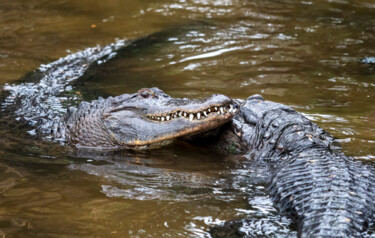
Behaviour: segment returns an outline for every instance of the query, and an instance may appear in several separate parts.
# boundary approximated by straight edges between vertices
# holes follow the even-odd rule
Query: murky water
[[[286,104],[304,113],[312,120],[337,137],[343,146],[345,153],[372,162],[375,157],[375,66],[359,64],[358,60],[365,56],[375,56],[375,3],[369,0],[285,1],[200,0],[122,1],[118,0],[102,1],[39,1],[8,0],[0,2],[0,84],[14,83],[28,72],[68,54],[89,47],[111,43],[117,38],[132,39],[154,34],[145,44],[121,51],[116,59],[100,66],[75,87],[87,99],[102,95],[114,95],[133,92],[142,87],[157,86],[172,96],[185,97],[202,97],[215,93],[222,93],[235,98],[245,98],[251,94],[260,93],[267,99]],[[224,155],[201,147],[182,143],[159,150],[142,153],[119,152],[113,153],[95,153],[91,151],[78,151],[46,142],[37,141],[18,125],[11,122],[0,125],[0,235],[27,237],[33,236],[166,237],[201,237],[207,235],[208,228],[227,220],[250,217],[254,236],[295,236],[296,232],[288,219],[278,214],[267,195],[263,184],[256,179],[263,174],[240,157]]]

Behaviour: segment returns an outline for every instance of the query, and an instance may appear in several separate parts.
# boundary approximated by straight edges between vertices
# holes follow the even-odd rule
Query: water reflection
[[[0,193],[4,193],[8,190],[19,184],[23,177],[24,177],[23,173],[15,169],[4,164],[0,164]]]
[[[72,164],[67,167],[72,170],[80,170],[106,179],[109,183],[101,185],[101,192],[110,197],[121,197],[126,199],[149,200],[187,201],[207,199],[216,199],[225,201],[231,194],[226,192],[232,188],[226,179],[230,168],[236,165],[238,162],[227,159],[222,155],[212,152],[208,155],[206,150],[190,151],[192,153],[186,154],[173,148],[173,150],[162,150],[145,154],[132,154],[116,153],[112,155],[95,155],[91,152],[87,154],[81,151],[79,154],[80,158],[88,158],[89,162],[81,164]],[[179,150],[185,151],[183,147]],[[196,158],[193,153],[197,153]]]

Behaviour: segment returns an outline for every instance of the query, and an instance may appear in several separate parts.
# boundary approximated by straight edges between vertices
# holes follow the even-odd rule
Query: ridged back
[[[255,131],[251,137],[251,148],[250,157],[259,160],[266,160],[276,167],[276,172],[273,177],[269,189],[270,194],[278,210],[291,216],[299,223],[299,233],[301,237],[361,237],[361,231],[365,230],[373,218],[374,211],[375,185],[373,177],[374,173],[373,169],[353,160],[354,159],[331,149],[333,138],[323,130],[300,114],[291,109],[280,108],[268,111],[256,125]]]
[[[26,82],[15,85],[6,85],[5,88],[10,94],[1,105],[1,110],[7,110],[8,107],[21,120],[34,128],[33,134],[39,134],[47,137],[51,135],[51,128],[66,112],[66,105],[70,105],[70,101],[77,102],[81,100],[77,95],[68,93],[72,90],[72,82],[80,77],[84,74],[91,64],[108,60],[113,57],[118,49],[125,46],[125,41],[120,40],[115,43],[102,47],[98,46],[74,53],[70,54],[51,63],[45,65],[41,65],[38,70],[24,77]]]

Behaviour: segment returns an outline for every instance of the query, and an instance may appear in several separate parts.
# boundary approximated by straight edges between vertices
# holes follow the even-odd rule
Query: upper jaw
[[[161,122],[167,121],[179,118],[184,118],[190,121],[203,120],[211,117],[217,115],[221,115],[230,114],[235,115],[238,110],[236,104],[232,103],[227,103],[225,104],[216,104],[194,110],[182,109],[176,109],[166,112],[162,112],[151,114],[147,114],[146,116],[149,120]]]

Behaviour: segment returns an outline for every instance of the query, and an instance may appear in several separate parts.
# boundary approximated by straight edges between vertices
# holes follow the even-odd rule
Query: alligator
[[[239,149],[247,151],[244,155],[250,160],[265,163],[274,169],[268,181],[268,192],[275,205],[281,212],[290,216],[297,224],[299,237],[363,237],[362,233],[373,223],[375,211],[375,188],[374,169],[344,155],[334,143],[334,138],[328,133],[313,123],[300,113],[284,105],[265,100],[259,95],[253,95],[240,103],[240,113],[234,117],[230,127],[222,134],[221,144],[237,142]],[[242,220],[227,222],[224,226],[211,228],[212,237],[246,237],[246,223],[252,222],[246,218]]]
[[[119,41],[108,46],[91,48],[65,57],[47,65],[43,65],[29,77],[33,79],[17,85],[5,85],[10,94],[2,104],[2,111],[13,111],[19,121],[26,122],[30,127],[29,133],[58,141],[64,144],[100,149],[126,149],[139,150],[156,148],[170,143],[176,139],[205,132],[230,122],[220,133],[221,140],[218,144],[236,145],[240,151],[246,151],[245,157],[251,160],[263,162],[275,169],[269,181],[269,193],[278,209],[297,220],[300,237],[360,237],[362,231],[372,224],[374,212],[375,189],[372,168],[355,161],[333,148],[333,137],[299,113],[284,105],[266,101],[259,95],[252,96],[244,101],[231,99],[222,95],[215,95],[203,100],[176,99],[169,96],[157,88],[141,89],[136,93],[79,103],[78,107],[71,106],[66,109],[70,104],[75,105],[81,99],[76,96],[68,98],[66,94],[71,88],[70,83],[84,75],[90,65],[102,63],[114,57],[119,49],[130,46],[132,42]],[[212,235],[218,237],[223,234],[219,228],[212,228]],[[230,227],[237,222],[230,222],[225,225]]]
[[[80,148],[91,148],[109,150],[129,149],[134,150],[140,150],[153,149],[170,144],[179,138],[201,133],[217,128],[231,120],[238,110],[238,106],[227,96],[216,94],[201,100],[192,100],[185,98],[173,98],[157,88],[144,88],[133,94],[125,94],[105,99],[100,97],[90,102],[80,102],[77,107],[71,106],[66,110],[61,102],[67,101],[64,92],[71,88],[70,83],[82,76],[94,64],[102,63],[114,56],[120,48],[139,43],[140,40],[129,43],[122,41],[103,47],[90,48],[83,51],[69,55],[50,64],[41,66],[36,72],[27,76],[29,80],[24,83],[16,85],[9,85],[5,87],[11,94],[2,105],[2,109],[10,111],[16,108],[15,113],[18,119],[26,123],[32,128],[29,133],[70,145]],[[42,78],[35,83],[30,82],[30,78],[34,79],[38,77]]]

